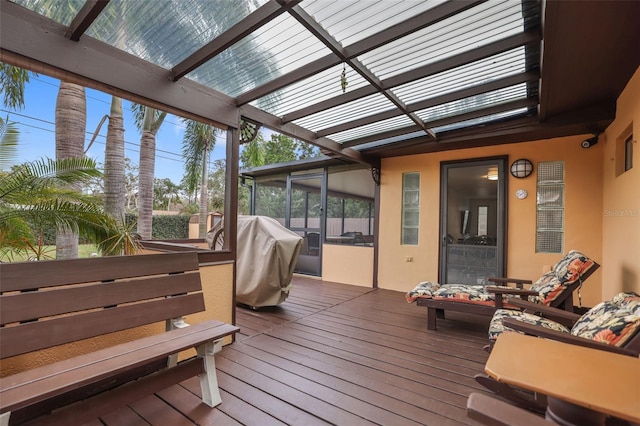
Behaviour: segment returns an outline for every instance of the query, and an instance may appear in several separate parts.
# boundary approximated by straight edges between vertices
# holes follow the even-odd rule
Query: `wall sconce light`
[[[531,161],[525,158],[516,160],[511,164],[510,171],[512,175],[517,178],[525,178],[532,174],[533,169],[533,165]]]
[[[587,149],[596,144],[597,144],[599,136],[599,132],[598,134],[594,134],[594,136],[583,141],[581,143],[582,148]]]

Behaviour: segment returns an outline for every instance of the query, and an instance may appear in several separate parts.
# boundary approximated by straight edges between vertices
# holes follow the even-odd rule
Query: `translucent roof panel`
[[[489,122],[496,121],[503,119],[528,113],[529,108],[520,108],[518,109],[512,110],[480,117],[473,119],[465,121],[458,122],[444,126],[436,127],[431,130],[437,133],[469,127],[480,124],[485,124]]]
[[[37,13],[66,26],[70,25],[73,19],[81,9],[85,2],[85,0],[11,0],[11,1]]]
[[[414,125],[413,121],[405,115],[402,116],[394,117],[390,119],[380,121],[367,125],[341,132],[330,135],[330,138],[338,142],[343,142],[364,137],[373,135],[387,131],[408,127]]]
[[[428,0],[424,1],[408,0],[394,1],[392,5],[388,0],[367,1],[341,0],[308,0],[299,4],[308,13],[330,34],[345,47],[428,10],[445,1],[446,0]],[[358,16],[357,21],[352,20],[354,16]]]
[[[324,71],[279,90],[275,92],[271,95],[251,102],[251,104],[275,115],[280,116],[340,95],[343,93],[340,81],[343,68],[343,64],[339,64]],[[350,66],[346,65],[345,71],[348,83],[347,90],[353,90],[365,86],[369,84],[362,76],[353,70]]]
[[[257,9],[265,0],[216,1],[202,0],[182,0],[178,2],[171,0],[138,1],[124,0],[111,0],[105,9],[87,31],[88,35],[167,69],[171,68]]]
[[[526,83],[520,84],[466,98],[461,99],[422,110],[416,111],[416,115],[428,124],[430,122],[447,117],[457,115],[514,100],[519,99],[523,99],[527,97],[527,87]]]
[[[455,15],[449,18],[362,55],[358,58],[372,71],[383,80],[397,74],[459,54],[507,37],[516,34],[523,32],[523,20],[521,2],[509,0],[490,1]]]
[[[394,108],[394,105],[383,94],[374,94],[315,114],[294,121],[294,123],[313,131],[317,131],[325,128],[334,126]]]
[[[260,86],[281,75],[292,71],[332,52],[291,16],[285,13],[274,19],[186,76],[191,79],[231,96],[235,97],[248,90]],[[234,2],[223,2],[230,4]]]
[[[426,77],[394,88],[392,92],[409,105],[416,102],[486,83],[509,76],[525,72],[525,47],[519,48],[486,58],[463,66]]]

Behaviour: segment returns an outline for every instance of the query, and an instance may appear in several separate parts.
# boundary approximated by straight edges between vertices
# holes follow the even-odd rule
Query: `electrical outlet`
[[[406,256],[405,258],[405,262],[413,262],[413,258],[410,256]]]

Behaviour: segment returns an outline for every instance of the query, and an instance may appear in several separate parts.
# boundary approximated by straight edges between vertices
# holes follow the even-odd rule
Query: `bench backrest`
[[[197,254],[192,252],[179,253],[104,257],[0,264],[0,359],[126,329],[162,321],[205,310]]]

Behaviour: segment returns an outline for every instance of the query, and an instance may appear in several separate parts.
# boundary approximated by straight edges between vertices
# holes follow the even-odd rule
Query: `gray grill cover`
[[[289,291],[294,269],[302,246],[302,238],[297,234],[287,229],[274,219],[264,216],[238,216],[238,234],[236,298],[237,302],[254,307],[274,306],[280,304],[287,298]],[[207,241],[211,249],[213,243],[212,239],[216,231],[222,227],[222,223],[218,223],[207,233]]]

